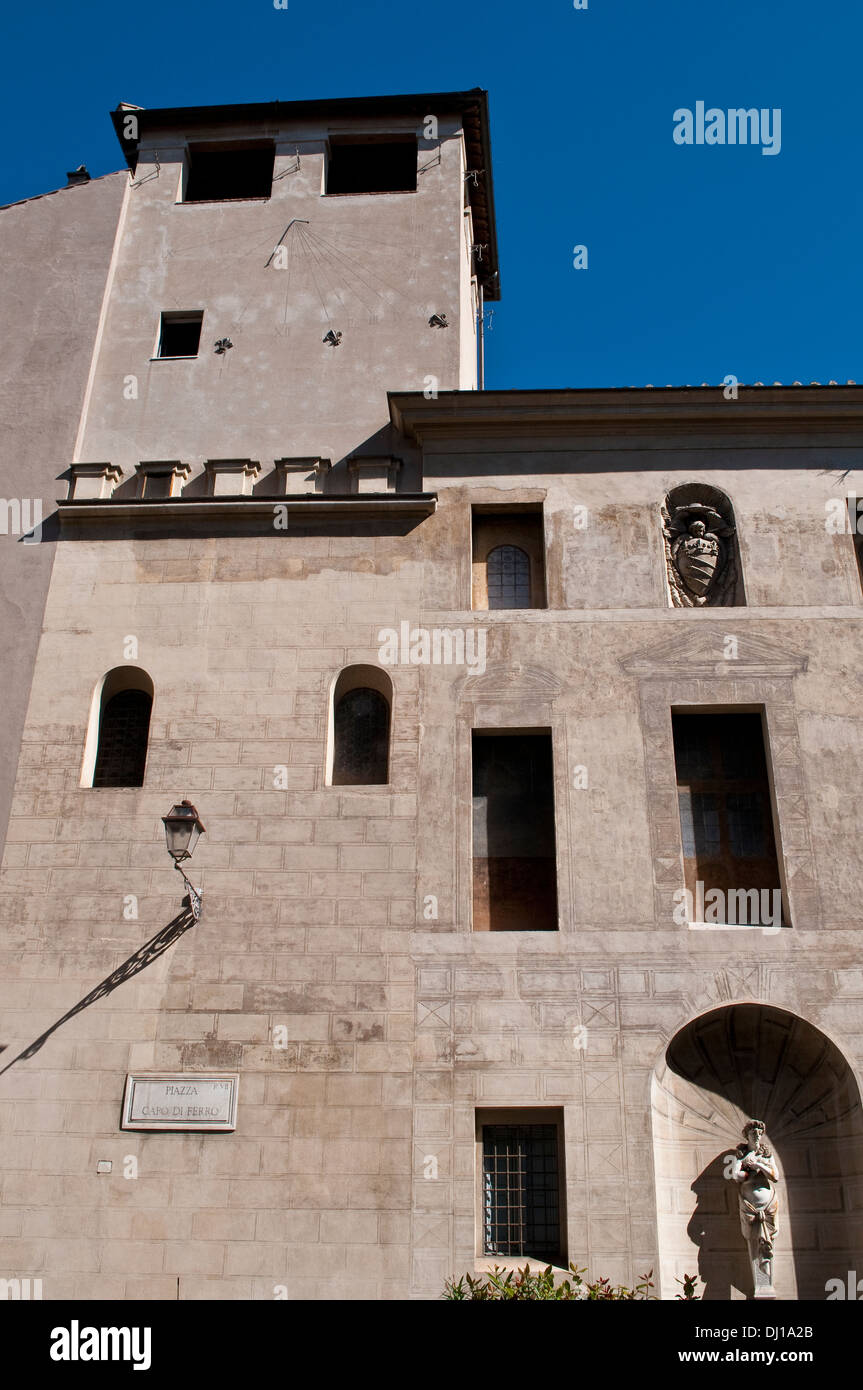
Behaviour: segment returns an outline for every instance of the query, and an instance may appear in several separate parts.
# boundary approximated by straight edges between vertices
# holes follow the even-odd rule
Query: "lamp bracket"
[[[175,868],[180,873],[188,892],[190,908],[195,921],[200,920],[202,909],[202,896],[194,887],[180,866],[179,860],[175,858]],[[187,853],[184,858],[190,857]]]

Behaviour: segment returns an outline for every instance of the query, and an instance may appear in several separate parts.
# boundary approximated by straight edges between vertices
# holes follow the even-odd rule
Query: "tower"
[[[356,451],[385,453],[387,389],[471,389],[477,385],[477,327],[482,299],[498,294],[486,97],[477,92],[163,110],[118,107],[113,120],[131,171],[108,280],[75,462],[108,461],[124,470],[122,488],[135,490],[134,469],[143,460],[181,460],[193,495],[207,459],[252,459],[265,473],[276,458],[319,459],[336,468],[333,489],[344,491],[344,461]]]

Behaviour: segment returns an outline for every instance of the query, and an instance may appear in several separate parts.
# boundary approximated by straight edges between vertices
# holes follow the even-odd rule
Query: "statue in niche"
[[[744,1141],[737,1146],[731,1175],[738,1184],[741,1230],[747,1243],[752,1267],[755,1299],[776,1297],[773,1281],[773,1265],[778,1199],[774,1184],[779,1181],[775,1160],[764,1142],[765,1126],[761,1120],[752,1119],[743,1128]]]
[[[663,513],[667,569],[673,603],[675,607],[727,606],[735,604],[737,581],[737,570],[732,539],[735,529],[730,519],[710,504],[694,501],[674,505],[669,496],[668,510]]]

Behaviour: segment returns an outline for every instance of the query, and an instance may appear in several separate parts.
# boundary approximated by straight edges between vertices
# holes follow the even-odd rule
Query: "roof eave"
[[[429,437],[476,436],[496,430],[587,433],[607,430],[679,433],[693,428],[729,432],[768,432],[784,427],[816,429],[826,434],[863,430],[863,386],[822,386],[739,387],[736,401],[726,400],[722,387],[571,388],[495,391],[440,391],[435,399],[427,399],[423,392],[388,392],[391,424],[405,437],[421,444]]]

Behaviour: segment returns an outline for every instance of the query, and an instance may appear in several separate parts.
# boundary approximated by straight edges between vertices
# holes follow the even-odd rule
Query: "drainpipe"
[[[484,305],[483,288],[481,283],[478,279],[477,283],[478,299],[478,390],[484,390]]]

